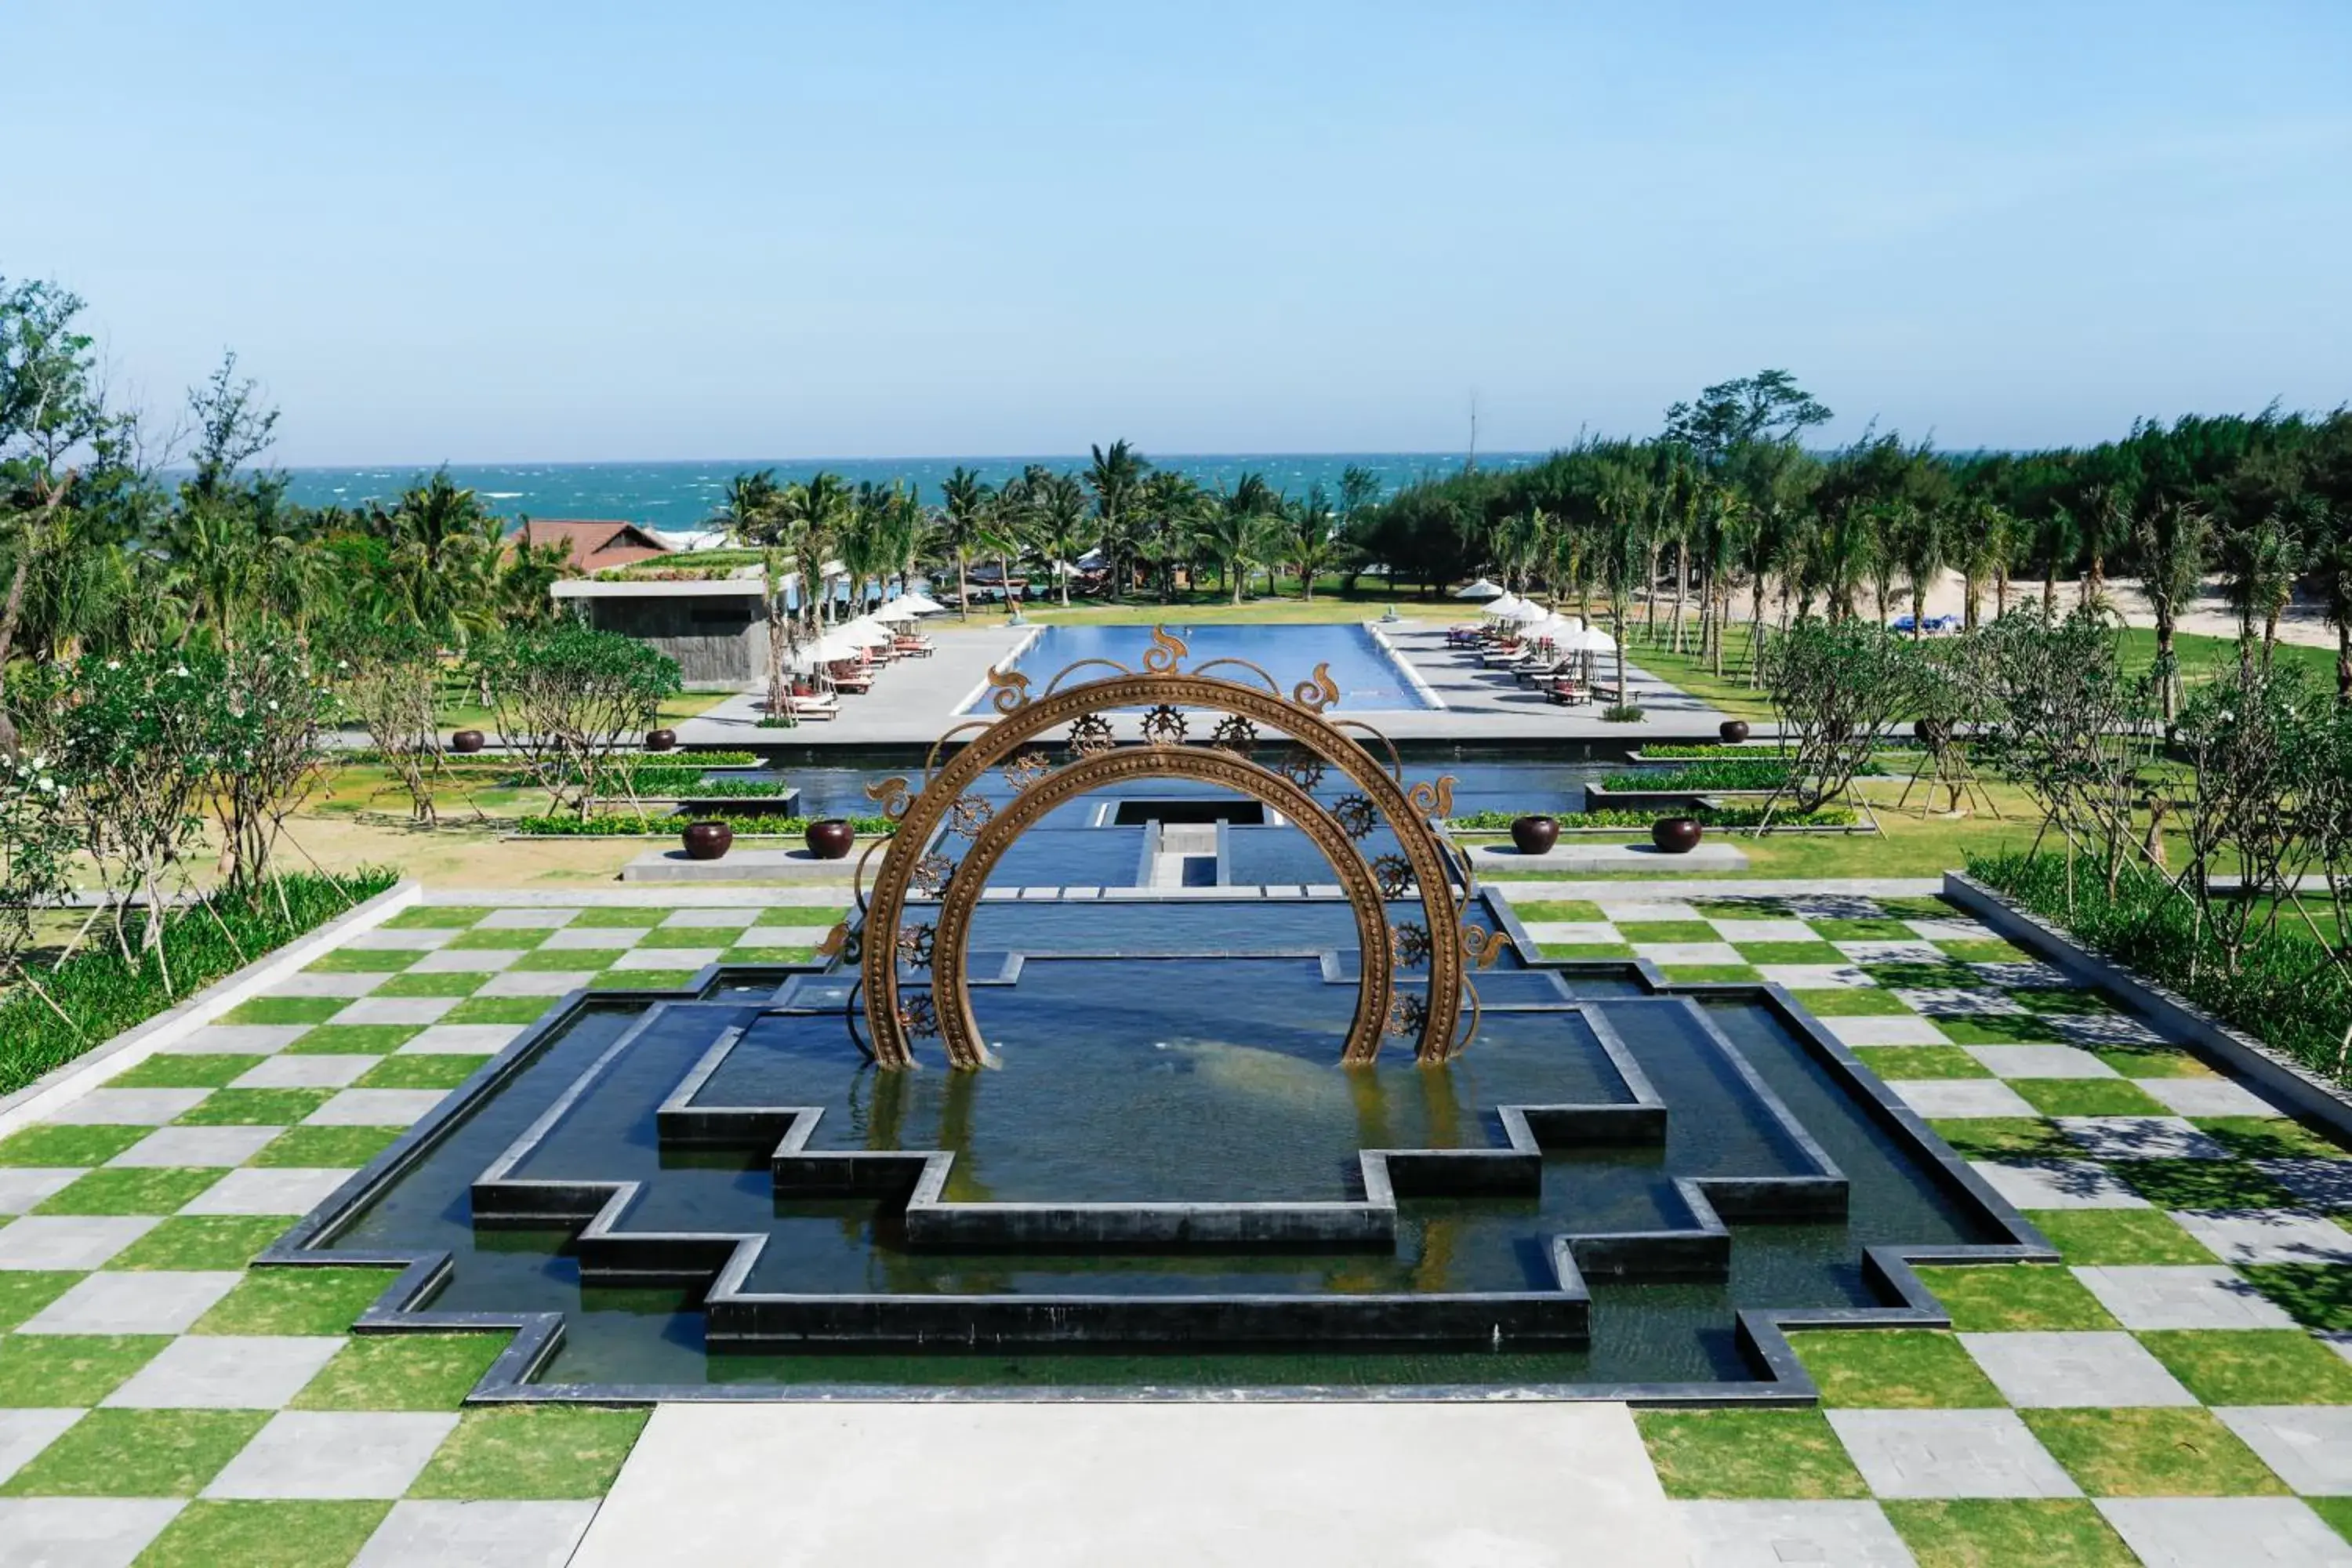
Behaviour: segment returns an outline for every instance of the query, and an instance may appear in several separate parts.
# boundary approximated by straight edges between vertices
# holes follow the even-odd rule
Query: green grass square
[[[723,948],[737,940],[742,928],[729,925],[711,927],[698,926],[658,927],[646,932],[635,945],[638,951],[652,949],[691,949]]]
[[[268,1058],[257,1055],[158,1053],[106,1082],[109,1088],[221,1088]]]
[[[582,909],[566,929],[630,930],[649,928],[657,925],[670,910],[664,907],[619,906],[594,906]]]
[[[2110,1045],[2092,1047],[2094,1055],[2126,1079],[2210,1078],[2219,1076],[2216,1070],[2185,1047],[2164,1045]]]
[[[2155,1408],[2030,1409],[2019,1413],[2036,1438],[2091,1497],[2195,1497],[2284,1495],[2290,1489],[2227,1427],[2203,1408],[2158,1407]]]
[[[2297,1263],[2241,1266],[2240,1271],[2259,1292],[2307,1328],[2332,1332],[2352,1332],[2352,1266]]]
[[[2140,1332],[2139,1340],[2204,1405],[2224,1406],[2352,1404],[2352,1364],[2301,1330],[2261,1331],[2166,1331]]]
[[[2089,1500],[2076,1499],[2051,1500],[1973,1499],[1944,1500],[1886,1500],[1880,1505],[1921,1568],[2135,1568],[2140,1561]]]
[[[213,1479],[252,1438],[269,1417],[264,1410],[143,1409],[91,1409],[0,1487],[0,1494],[20,1497],[192,1497]]]
[[[848,906],[776,905],[755,911],[751,923],[760,925],[795,925],[823,928],[835,924],[852,913]],[[1577,900],[1514,905],[1522,919],[1600,921],[1599,905]],[[1590,910],[1590,914],[1558,915],[1550,914],[1535,915],[1527,912],[1529,908]]]
[[[2193,1124],[2242,1160],[2307,1158],[2348,1160],[2352,1154],[2321,1131],[2284,1117],[2192,1118]]]
[[[396,973],[405,969],[420,955],[415,951],[346,947],[335,950],[304,966],[304,972],[326,973]]]
[[[402,911],[385,922],[386,929],[405,930],[433,930],[469,928],[493,911],[487,908],[449,906],[440,907],[419,905]]]
[[[53,1215],[169,1215],[219,1181],[227,1173],[219,1168],[106,1167],[89,1171],[40,1203],[33,1213]]]
[[[2005,1332],[2032,1331],[2114,1331],[2120,1326],[2067,1268],[2017,1264],[1917,1268],[1918,1277],[1943,1304],[1958,1332]]]
[[[537,928],[470,929],[444,945],[441,951],[527,951],[537,948],[550,934],[548,930]]]
[[[1995,1076],[1974,1058],[1957,1047],[1922,1046],[1854,1047],[1854,1055],[1881,1079],[1901,1080],[1986,1079]]]
[[[394,1505],[390,1500],[221,1500],[199,1499],[184,1509],[137,1559],[137,1568],[218,1568],[228,1563],[243,1568],[343,1568],[355,1559]]]
[[[1825,942],[1773,942],[1734,943],[1735,949],[1742,959],[1752,964],[1811,964],[1841,965],[1849,962],[1836,948]]]
[[[1629,943],[1552,943],[1540,945],[1539,955],[1548,960],[1571,961],[1631,960],[1634,955]]]
[[[2041,1016],[2031,1014],[1980,1014],[1969,1016],[1939,1017],[1936,1021],[1937,1027],[1956,1044],[1983,1046],[2056,1043],[2062,1038],[2057,1030]]]
[[[1937,940],[1932,944],[1949,959],[1965,963],[2018,963],[2032,961],[2033,955],[2005,941],[1998,939]]]
[[[491,1058],[485,1055],[436,1054],[388,1056],[356,1081],[354,1087],[369,1089],[451,1089],[462,1083]]]
[[[1666,981],[1682,984],[1761,984],[1762,976],[1759,971],[1749,965],[1698,964],[1661,964],[1658,971]]]
[[[376,996],[397,998],[463,998],[470,996],[493,975],[487,972],[436,972],[398,974],[377,989]]]
[[[2291,1208],[2300,1206],[2295,1196],[2251,1165],[2227,1160],[2167,1159],[2112,1161],[2109,1168],[2136,1192],[2160,1208],[2174,1211],[2257,1208]]]
[[[1524,922],[1535,921],[1594,923],[1605,920],[1598,904],[1588,900],[1509,900],[1512,910]],[[759,918],[761,924],[800,923],[793,910],[788,907],[763,911]],[[837,919],[842,911],[826,911],[826,924]]]
[[[1857,965],[1880,986],[1891,989],[1974,991],[1985,989],[1983,979],[1963,965],[1915,960],[1872,960]]]
[[[295,1126],[333,1096],[334,1090],[323,1089],[224,1089],[215,1092],[177,1119],[176,1125],[205,1126]]]
[[[365,1165],[400,1136],[400,1129],[351,1126],[297,1126],[266,1145],[247,1164],[260,1168],[356,1168]]]
[[[220,1021],[225,1024],[270,1026],[313,1025],[323,1023],[350,1005],[350,998],[326,997],[280,996],[254,998],[244,1003],[225,1015]]]
[[[290,1226],[284,1215],[176,1215],[167,1218],[104,1265],[108,1270],[228,1270],[243,1268]]]
[[[0,1408],[93,1407],[171,1342],[171,1336],[11,1335],[0,1336]]]
[[[377,1299],[397,1276],[393,1269],[303,1266],[258,1268],[252,1270],[194,1324],[190,1332],[207,1336],[336,1335],[346,1333],[360,1312]]]
[[[147,1137],[152,1129],[142,1126],[45,1124],[31,1127],[0,1142],[0,1166],[61,1168],[100,1166]]]
[[[1677,1500],[1809,1500],[1868,1498],[1870,1491],[1825,1418],[1816,1410],[1639,1410],[1634,1415],[1650,1458],[1669,1497]]]
[[[608,970],[595,976],[590,983],[591,989],[598,991],[678,991],[688,989],[698,971],[684,969],[635,970]]]
[[[2348,1541],[2352,1541],[2352,1497],[2308,1497],[2304,1500],[2330,1527]]]
[[[2042,1016],[2082,1016],[2103,1015],[2118,1015],[2118,1011],[2092,990],[2074,987],[2037,987],[2007,990],[2006,994],[2031,1012]]]
[[[486,997],[478,995],[460,1002],[441,1020],[446,1024],[525,1024],[536,1021],[554,1005],[556,998],[529,997]]]
[[[509,966],[509,973],[562,973],[592,970],[609,963],[629,949],[624,945],[608,949],[543,949],[527,953]]]
[[[1965,1408],[2002,1406],[2005,1402],[1952,1333],[1927,1330],[1841,1330],[1792,1333],[1789,1340],[1819,1387],[1823,1406],[1884,1408]]]
[[[1970,1159],[2024,1160],[2081,1157],[2081,1152],[2054,1123],[2042,1119],[2016,1117],[1937,1120],[1930,1122],[1931,1129],[1954,1151]]]
[[[2026,1216],[2073,1267],[2122,1267],[2149,1265],[2210,1265],[2215,1260],[2210,1251],[2163,1213],[2150,1209],[2069,1209],[2029,1212]]]
[[[2112,1079],[2011,1079],[2009,1086],[2042,1114],[2053,1117],[2170,1116],[2170,1110],[2128,1081]]]
[[[0,1334],[31,1318],[87,1276],[79,1271],[10,1270],[0,1272]]]
[[[457,1410],[505,1347],[509,1337],[502,1333],[403,1333],[361,1335],[349,1341],[293,1401],[294,1408],[390,1411]]]
[[[731,965],[770,965],[804,963],[814,959],[814,949],[803,947],[750,946],[729,948],[723,951],[719,962]]]
[[[578,1405],[516,1405],[465,1411],[456,1430],[443,1444],[409,1489],[412,1498],[459,1500],[598,1500],[608,1490],[651,1413],[644,1409],[606,1409]]]
[[[1887,991],[1867,986],[1836,986],[1815,989],[1794,989],[1790,994],[1799,1005],[1817,1017],[1851,1016],[1910,1016],[1913,1011],[1898,997]]]
[[[424,1026],[411,1025],[331,1025],[316,1027],[286,1048],[286,1055],[386,1055],[419,1034]]]
[[[1918,939],[1904,918],[1890,914],[1883,917],[1852,919],[1810,918],[1807,922],[1819,937],[1825,942],[1874,941],[1915,941]],[[1950,917],[1948,910],[1942,919]]]

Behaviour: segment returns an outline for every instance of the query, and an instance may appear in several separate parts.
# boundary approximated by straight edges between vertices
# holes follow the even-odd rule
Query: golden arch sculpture
[[[1254,797],[1289,817],[1329,860],[1356,916],[1362,984],[1340,1060],[1350,1067],[1373,1063],[1386,1033],[1416,1035],[1416,1060],[1427,1066],[1448,1061],[1475,1031],[1476,997],[1466,971],[1491,963],[1506,939],[1465,919],[1475,879],[1467,858],[1431,825],[1450,809],[1451,778],[1406,785],[1393,747],[1368,725],[1324,716],[1339,695],[1325,666],[1286,695],[1271,675],[1243,659],[1214,659],[1185,673],[1186,645],[1160,628],[1138,671],[1107,659],[1085,659],[1057,673],[1036,698],[1019,672],[991,671],[995,718],[958,724],[933,744],[919,794],[896,777],[868,789],[898,829],[868,850],[858,867],[857,914],[835,931],[827,948],[859,966],[853,1016],[863,1015],[866,1048],[884,1069],[915,1066],[913,1041],[936,1034],[952,1068],[982,1068],[989,1058],[971,1008],[965,963],[971,927],[990,872],[1018,836],[1054,807],[1105,785],[1153,777],[1212,783]],[[971,790],[991,770],[1001,769],[1016,793],[1002,810]],[[1118,743],[1107,713],[1143,709],[1140,743]],[[1384,823],[1401,849],[1368,861],[1357,845]],[[1386,902],[1418,892],[1423,921],[1389,922]],[[1425,997],[1398,988],[1396,969],[1422,963],[1428,968]],[[1024,747],[1066,726],[1069,736],[1061,763]],[[1354,790],[1328,805],[1313,790],[1335,770]],[[1191,743],[1189,714],[1221,714],[1205,744]],[[910,907],[929,899],[940,905],[935,921],[910,921]],[[1391,756],[1384,769],[1355,733],[1380,741]],[[866,867],[877,850],[883,858],[871,892],[865,888]],[[1271,743],[1282,751],[1271,766],[1254,755]],[[972,737],[942,764],[948,743],[967,733]],[[1237,680],[1208,672],[1234,667],[1254,679]],[[1110,673],[1066,685],[1071,676],[1097,668]],[[968,845],[960,860],[946,851],[958,839]]]

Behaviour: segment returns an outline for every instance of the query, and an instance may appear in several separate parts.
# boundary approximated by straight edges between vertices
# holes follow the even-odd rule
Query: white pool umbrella
[[[1484,613],[1491,616],[1508,618],[1514,611],[1525,604],[1516,595],[1506,593],[1485,605]]]
[[[872,616],[860,616],[839,628],[841,635],[852,639],[853,646],[859,647],[877,646],[893,640],[896,634]]]
[[[906,595],[897,602],[908,607],[918,616],[944,613],[945,607],[932,599],[926,593],[915,592]]]
[[[1487,579],[1483,577],[1454,591],[1453,597],[1464,600],[1493,600],[1504,596],[1506,591]]]
[[[1502,618],[1522,625],[1531,625],[1548,619],[1552,613],[1548,609],[1527,600],[1516,600],[1508,610],[1500,610],[1490,607],[1489,613],[1499,615]]]
[[[874,612],[872,618],[886,623],[909,622],[919,617],[921,612],[906,598],[902,597],[886,604]]]

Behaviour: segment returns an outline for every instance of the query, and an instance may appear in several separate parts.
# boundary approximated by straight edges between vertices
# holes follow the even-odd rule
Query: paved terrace
[[[1446,647],[1441,626],[1410,622],[1379,625],[1381,634],[1443,707],[1411,710],[1348,710],[1398,741],[1516,744],[1564,740],[1636,742],[1713,738],[1725,714],[1628,662],[1626,676],[1630,697],[1647,715],[1640,725],[1602,721],[1598,705],[1561,708],[1507,674],[1484,668],[1473,655]],[[761,695],[744,692],[677,726],[682,744],[709,747],[782,745],[849,748],[926,745],[958,721],[960,709],[985,684],[990,668],[1018,650],[1031,630],[1000,623],[960,627],[950,621],[927,625],[939,647],[931,658],[899,660],[880,672],[870,693],[842,697],[840,717],[786,730],[759,728]],[[1614,678],[1613,655],[1598,664],[1601,679]],[[1276,668],[1278,679],[1304,679],[1310,671]],[[1122,738],[1134,738],[1132,720],[1120,728]]]

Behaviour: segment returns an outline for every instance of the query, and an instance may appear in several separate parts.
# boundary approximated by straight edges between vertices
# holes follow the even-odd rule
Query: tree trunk
[[[2162,672],[2160,687],[2160,704],[2163,721],[2168,731],[2175,716],[2176,673],[2172,665],[2175,627],[2172,614],[2167,609],[2157,616],[2155,629],[2158,665]]]
[[[2340,700],[2352,700],[2352,620],[2338,626],[2338,640],[2336,660],[2336,676]]]
[[[965,552],[960,547],[955,553],[958,590],[959,619],[969,620],[969,595],[967,578],[967,564]]]

